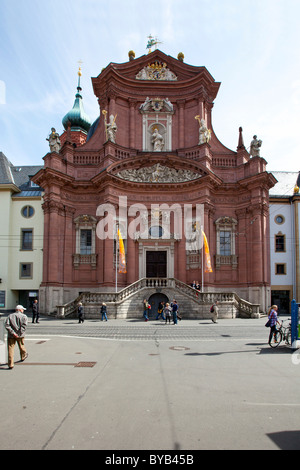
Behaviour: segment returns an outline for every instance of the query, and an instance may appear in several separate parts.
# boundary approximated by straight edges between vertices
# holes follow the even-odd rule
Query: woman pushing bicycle
[[[269,345],[271,345],[271,341],[274,334],[274,340],[276,343],[276,335],[277,331],[276,326],[278,322],[278,315],[277,317],[278,306],[276,305],[272,305],[269,310],[268,315],[268,321],[270,328],[269,341]]]

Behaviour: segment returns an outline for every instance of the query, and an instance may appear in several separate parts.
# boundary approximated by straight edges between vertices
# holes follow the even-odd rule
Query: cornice
[[[111,63],[96,77],[92,78],[92,82],[95,95],[100,99],[113,95],[128,99],[128,97],[136,99],[141,96],[146,96],[154,94],[164,94],[168,93],[169,98],[180,94],[180,97],[190,100],[193,97],[199,97],[206,101],[213,101],[216,97],[220,86],[220,82],[216,82],[212,76],[204,66],[192,66],[166,55],[159,50],[153,53],[122,64]],[[174,81],[162,80],[139,80],[135,78],[139,71],[151,63],[157,62],[165,62],[170,70],[175,73],[178,79]]]
[[[58,171],[51,168],[46,167],[38,172],[32,179],[42,187],[45,188],[45,186],[51,184],[55,183],[59,186],[63,186],[67,183],[71,184],[73,180],[74,182],[74,177],[72,177],[64,173],[62,173]]]
[[[10,192],[19,193],[22,191],[14,184],[12,183],[6,183],[8,184],[2,183],[0,183],[0,191],[5,191],[9,190]]]
[[[256,187],[261,187],[263,182],[267,187],[269,189],[273,187],[276,183],[277,181],[275,177],[271,173],[264,171],[266,172],[257,173],[244,178],[238,181],[237,182],[238,185],[242,187],[246,188],[250,185],[252,189]]]

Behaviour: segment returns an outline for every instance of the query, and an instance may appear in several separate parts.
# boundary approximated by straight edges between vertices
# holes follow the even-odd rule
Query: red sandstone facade
[[[184,230],[179,238],[173,211],[167,214],[165,208],[176,204],[184,210],[184,205],[192,206],[192,227],[197,203],[204,206],[203,227],[208,240],[213,272],[204,274],[203,285],[205,291],[235,291],[243,298],[264,308],[270,303],[269,224],[268,220],[269,190],[275,183],[274,177],[266,171],[266,161],[260,157],[250,157],[244,146],[241,128],[239,134],[237,151],[228,150],[218,139],[213,130],[211,111],[220,86],[205,68],[188,65],[157,50],[149,54],[122,64],[110,63],[92,82],[100,107],[99,118],[90,131],[86,143],[82,144],[85,135],[69,126],[62,136],[62,147],[59,153],[48,153],[44,158],[44,168],[33,178],[45,191],[43,208],[45,226],[43,280],[40,290],[40,304],[42,312],[49,313],[58,305],[71,301],[81,292],[114,291],[116,287],[115,266],[115,243],[112,238],[100,239],[97,231],[106,214],[102,213],[103,204],[110,204],[114,209],[125,241],[127,272],[118,274],[118,290],[144,277],[169,277],[190,284],[196,279],[202,286],[201,252],[187,247]],[[129,207],[138,202],[148,209],[146,232],[137,227],[131,238],[126,229],[142,215],[138,212],[129,214]],[[110,114],[114,116],[117,129],[114,142],[108,138],[105,128],[105,117],[109,121]],[[162,237],[157,228],[153,238],[146,236],[151,228],[162,226],[164,217],[170,221],[169,233]],[[199,140],[199,126],[202,118],[211,132],[211,139],[203,144]],[[155,129],[163,136],[163,145],[156,151],[153,142]],[[119,214],[119,197],[127,197],[127,213]],[[164,206],[151,215],[154,204]]]

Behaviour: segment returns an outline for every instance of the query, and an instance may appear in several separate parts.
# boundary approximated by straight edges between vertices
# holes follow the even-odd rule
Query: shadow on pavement
[[[298,430],[296,431],[285,431],[267,434],[268,437],[282,450],[300,450],[300,431]]]

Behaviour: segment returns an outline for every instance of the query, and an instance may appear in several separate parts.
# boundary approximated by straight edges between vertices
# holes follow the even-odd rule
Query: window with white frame
[[[219,238],[220,238],[219,242],[220,248],[220,253],[218,254],[225,256],[230,256],[232,253],[232,245],[231,241],[232,239],[232,235],[231,230],[221,230],[219,233]]]
[[[76,268],[81,264],[91,264],[95,269],[96,265],[96,227],[97,221],[95,217],[88,215],[80,215],[74,219],[76,234],[76,250],[73,256],[73,263]]]
[[[92,229],[80,229],[80,254],[85,255],[90,255],[92,252]]]
[[[237,265],[237,261],[235,241],[235,235],[237,223],[237,220],[231,217],[225,216],[219,218],[215,221],[216,229],[216,268],[220,268],[221,265],[229,265],[236,269]]]

